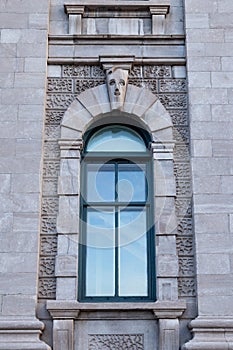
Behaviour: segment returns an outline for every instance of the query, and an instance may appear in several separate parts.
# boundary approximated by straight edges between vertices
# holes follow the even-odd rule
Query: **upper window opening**
[[[147,149],[144,141],[140,135],[133,130],[123,126],[113,125],[115,126],[109,126],[101,129],[94,133],[89,140],[86,150],[88,152],[145,152]]]

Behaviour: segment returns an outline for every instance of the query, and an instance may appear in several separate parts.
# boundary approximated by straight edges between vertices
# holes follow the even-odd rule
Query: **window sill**
[[[81,311],[86,312],[98,312],[102,311],[107,312],[121,311],[121,312],[144,311],[151,311],[156,319],[173,319],[178,318],[182,315],[186,308],[186,303],[183,301],[167,301],[145,302],[133,303],[135,302],[115,303],[108,302],[102,303],[81,303],[77,301],[51,300],[47,302],[47,309],[50,313],[53,319],[78,319],[79,315]]]

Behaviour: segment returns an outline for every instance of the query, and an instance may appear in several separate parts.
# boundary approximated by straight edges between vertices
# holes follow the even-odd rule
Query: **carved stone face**
[[[106,71],[106,75],[107,81],[108,91],[112,109],[120,109],[123,105],[125,98],[128,79],[128,70],[120,68],[114,68],[113,66],[113,68]]]

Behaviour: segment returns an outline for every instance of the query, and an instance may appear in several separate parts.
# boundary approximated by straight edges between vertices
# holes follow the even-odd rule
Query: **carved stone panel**
[[[39,281],[38,294],[39,298],[46,299],[51,299],[55,298],[56,294],[56,279],[54,278],[40,278]]]
[[[93,334],[88,336],[88,350],[104,350],[102,349],[109,350],[144,350],[144,347],[143,334]]]

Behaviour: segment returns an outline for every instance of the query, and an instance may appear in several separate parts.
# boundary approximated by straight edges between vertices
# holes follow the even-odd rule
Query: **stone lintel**
[[[54,301],[50,300],[52,301],[47,301],[47,308],[53,318],[78,318],[79,312],[82,311],[103,311],[107,312],[116,311],[126,312],[131,311],[152,311],[157,319],[161,318],[172,319],[179,318],[183,313],[186,308],[186,303],[182,301],[163,301],[139,303],[80,303],[77,301]]]

